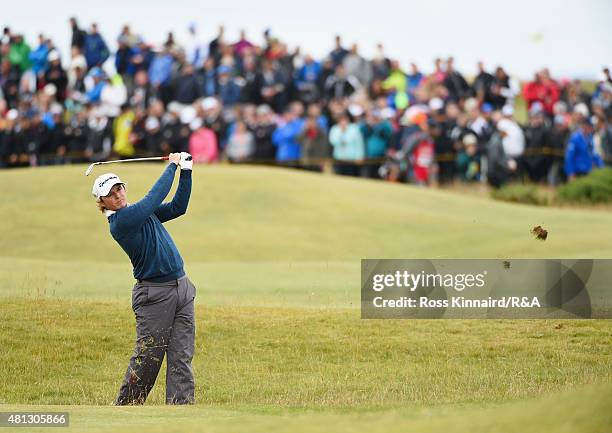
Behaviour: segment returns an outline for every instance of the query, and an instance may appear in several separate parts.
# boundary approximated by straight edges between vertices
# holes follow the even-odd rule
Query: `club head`
[[[90,176],[89,175],[92,171],[94,167],[96,164],[94,163],[90,165],[87,169],[85,173],[86,176]]]

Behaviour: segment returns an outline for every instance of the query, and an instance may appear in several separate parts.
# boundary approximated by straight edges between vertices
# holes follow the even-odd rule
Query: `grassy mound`
[[[594,170],[588,175],[577,179],[559,187],[557,193],[556,200],[561,203],[589,203],[593,204],[602,203],[608,203],[612,202],[612,168],[606,168],[602,169]]]

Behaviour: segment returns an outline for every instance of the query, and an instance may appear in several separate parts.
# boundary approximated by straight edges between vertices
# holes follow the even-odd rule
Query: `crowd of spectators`
[[[592,94],[587,94],[580,80],[555,80],[547,69],[537,71],[532,81],[521,85],[500,66],[489,72],[481,61],[474,79],[468,80],[454,66],[453,58],[435,59],[432,71],[422,72],[414,62],[406,71],[378,45],[373,59],[363,58],[356,43],[347,49],[338,35],[330,53],[320,61],[299,48],[290,51],[285,43],[266,29],[262,44],[255,44],[243,31],[237,40],[230,40],[221,26],[211,42],[203,41],[194,25],[189,27],[188,37],[178,42],[171,32],[161,45],[153,45],[124,25],[113,52],[93,23],[87,31],[71,18],[72,37],[70,57],[63,59],[55,43],[42,33],[33,49],[22,36],[5,27],[0,42],[0,167],[22,167],[87,162],[188,151],[197,163],[231,162],[275,164],[316,171],[332,169],[339,174],[422,184],[485,181],[494,186],[525,179],[555,185],[612,162],[612,79],[606,67]],[[522,125],[515,120],[515,106],[519,97],[527,103],[528,121]]]

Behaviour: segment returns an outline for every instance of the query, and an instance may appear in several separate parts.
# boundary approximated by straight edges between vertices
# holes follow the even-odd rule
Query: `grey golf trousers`
[[[166,404],[195,404],[194,387],[194,377],[191,363],[194,352],[195,328],[194,307],[195,285],[185,276],[179,279],[163,283],[155,283],[141,280],[135,284],[132,293],[132,307],[136,317],[136,341],[135,348],[117,398],[115,404],[119,405],[140,404],[144,403],[155,382],[165,354],[167,352]]]

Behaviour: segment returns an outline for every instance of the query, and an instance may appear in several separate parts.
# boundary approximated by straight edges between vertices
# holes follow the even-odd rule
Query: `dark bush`
[[[556,197],[556,201],[563,203],[607,203],[612,202],[612,168],[605,168],[592,171],[589,175],[578,178],[558,188]]]
[[[539,192],[537,186],[532,184],[521,184],[515,183],[505,185],[498,189],[494,189],[491,193],[492,198],[499,200],[510,202],[544,206],[548,204],[548,200],[543,194]]]

